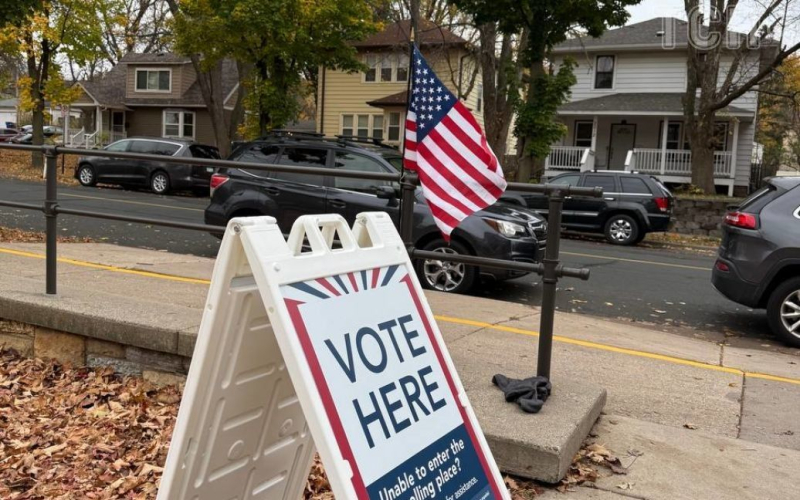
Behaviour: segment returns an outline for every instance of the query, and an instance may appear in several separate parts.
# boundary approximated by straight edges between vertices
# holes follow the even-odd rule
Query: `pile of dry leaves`
[[[8,177],[22,180],[37,181],[43,181],[42,174],[42,169],[32,167],[31,152],[21,151],[0,150],[0,177]],[[73,176],[75,167],[78,159],[75,155],[63,155],[58,157],[57,169],[58,179],[61,184],[76,185],[77,181]]]
[[[45,233],[28,231],[0,226],[0,242],[29,243],[37,243],[45,241]],[[86,243],[93,241],[87,237],[60,236],[56,237],[58,241],[63,243],[82,242]]]

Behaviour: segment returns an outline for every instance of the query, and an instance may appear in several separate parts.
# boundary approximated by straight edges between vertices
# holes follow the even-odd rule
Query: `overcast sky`
[[[674,17],[686,20],[683,0],[643,0],[640,4],[628,9],[631,14],[630,23],[635,23],[658,17]],[[742,0],[735,13],[732,25],[735,30],[745,32],[749,31],[754,23],[762,13],[764,9],[757,0]],[[794,22],[784,35],[784,43],[795,43],[800,41],[800,26]],[[791,19],[796,18],[800,9],[800,0],[788,0],[790,4],[790,12],[787,17]],[[784,9],[780,9],[782,14]]]

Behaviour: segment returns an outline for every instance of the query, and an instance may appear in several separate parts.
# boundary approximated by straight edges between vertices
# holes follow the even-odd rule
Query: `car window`
[[[611,193],[616,192],[616,185],[614,176],[598,175],[586,175],[584,182],[584,187],[601,187],[604,193]]]
[[[337,151],[335,158],[335,168],[339,169],[352,170],[363,172],[380,173],[387,173],[386,169],[378,162],[371,158],[364,156],[342,151]],[[375,180],[338,177],[334,177],[334,187],[347,190],[365,193],[374,194],[376,186],[390,186],[392,182]]]
[[[220,157],[218,149],[214,147],[196,144],[189,145],[188,151],[190,156],[195,158],[214,159],[220,159]]]
[[[180,146],[176,144],[168,143],[157,141],[134,140],[130,147],[130,152],[146,154],[150,154],[170,156],[174,155],[180,148]]]
[[[301,147],[285,147],[278,162],[281,165],[287,165],[299,167],[325,167],[327,159],[328,150],[315,148]],[[305,174],[282,172],[274,172],[273,178],[281,180],[305,184],[318,185],[322,185],[324,181],[324,176],[315,174]]]
[[[767,184],[767,185],[754,192],[739,205],[739,210],[749,213],[758,213],[768,204],[780,196],[781,193],[778,191],[777,187],[772,184]]]
[[[238,148],[230,158],[230,160],[242,162],[268,164],[277,164],[280,148],[274,145],[254,144],[256,145],[247,146]],[[274,175],[272,172],[264,170],[246,169],[242,169],[250,174],[261,177],[269,177]]]
[[[564,175],[566,176],[561,176],[552,180],[548,182],[550,184],[572,186],[577,186],[580,181],[580,175]]]
[[[635,177],[629,177],[621,176],[620,181],[623,193],[636,194],[652,194],[646,183],[642,179]]]
[[[107,151],[118,152],[123,152],[127,151],[130,141],[121,141],[111,144],[105,148]]]

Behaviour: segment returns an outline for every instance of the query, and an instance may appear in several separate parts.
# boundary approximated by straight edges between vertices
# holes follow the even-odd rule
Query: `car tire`
[[[163,195],[168,193],[171,185],[169,176],[166,172],[162,171],[157,171],[151,176],[150,183],[150,188],[152,192],[156,194]]]
[[[78,169],[77,175],[79,183],[84,186],[89,187],[95,186],[97,182],[95,172],[92,166],[88,164],[81,164]]]
[[[767,316],[771,329],[779,339],[790,346],[800,348],[800,277],[795,277],[782,282],[770,295],[767,305]],[[793,331],[791,326],[795,327]]]
[[[632,216],[624,214],[616,214],[611,216],[605,224],[604,233],[607,241],[612,244],[619,245],[633,245],[639,242],[639,236],[641,232],[639,222]]]
[[[471,289],[477,280],[478,272],[476,267],[458,263],[429,260],[417,260],[415,265],[418,276],[423,288],[451,293],[466,293]],[[441,238],[424,245],[423,250],[436,252],[467,255],[472,254],[465,246],[457,241],[446,242]]]

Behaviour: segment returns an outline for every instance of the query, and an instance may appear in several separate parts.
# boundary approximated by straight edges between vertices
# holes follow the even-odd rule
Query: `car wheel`
[[[459,263],[430,259],[432,260],[418,260],[416,264],[418,275],[423,288],[452,293],[464,293],[470,290],[476,281],[477,271],[475,267]],[[467,255],[471,254],[465,246],[455,241],[448,243],[443,240],[436,240],[426,245],[423,250],[446,254],[456,254]]]
[[[94,170],[91,166],[87,164],[82,164],[79,168],[77,176],[80,184],[84,186],[90,187],[96,185],[96,178]]]
[[[170,187],[170,181],[169,177],[167,173],[162,171],[158,171],[151,176],[150,186],[152,191],[157,194],[165,194],[169,191]]]
[[[617,214],[610,217],[605,226],[605,236],[608,242],[617,245],[632,245],[638,242],[640,231],[639,224],[632,216],[621,214]]]
[[[767,317],[774,334],[782,341],[791,346],[800,348],[800,276],[788,280],[781,284],[771,293],[767,305]]]

